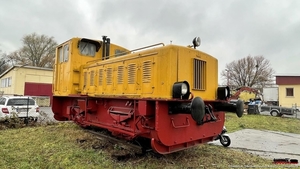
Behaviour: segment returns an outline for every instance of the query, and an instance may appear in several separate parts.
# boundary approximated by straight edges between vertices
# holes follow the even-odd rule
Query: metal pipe
[[[106,49],[106,54],[105,58],[108,59],[109,59],[110,51],[110,38],[107,38],[106,41],[105,46],[106,44],[105,51]]]
[[[105,55],[106,41],[106,37],[108,36],[102,36],[102,60],[105,60],[106,56]]]

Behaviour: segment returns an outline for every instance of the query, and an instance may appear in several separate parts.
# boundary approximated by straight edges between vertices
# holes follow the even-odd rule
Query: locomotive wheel
[[[222,136],[220,139],[220,143],[225,147],[227,147],[231,144],[231,140],[229,136]]]
[[[205,105],[203,100],[199,97],[196,97],[192,100],[191,105],[191,115],[193,119],[198,123],[196,124],[202,124],[202,121],[205,114]]]

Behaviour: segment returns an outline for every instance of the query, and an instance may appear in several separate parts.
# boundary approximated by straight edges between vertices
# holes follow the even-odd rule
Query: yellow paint
[[[284,107],[291,107],[296,104],[297,104],[298,108],[300,105],[300,85],[279,85],[278,91],[279,97],[279,104]],[[293,88],[294,92],[294,96],[286,96],[286,88]]]
[[[132,52],[126,55],[115,57],[105,60],[99,60],[102,55],[102,49],[99,50],[94,58],[79,55],[78,48],[78,38],[74,38],[58,47],[59,48],[66,44],[71,44],[69,56],[69,61],[65,63],[59,63],[56,58],[54,77],[54,95],[58,96],[76,94],[87,94],[91,96],[102,97],[118,97],[141,98],[153,98],[168,99],[172,98],[172,87],[175,82],[182,81],[187,81],[190,85],[191,91],[193,94],[207,100],[214,100],[216,97],[216,92],[218,85],[217,81],[218,65],[217,59],[207,54],[195,49],[187,47],[172,45],[159,45]],[[113,55],[114,49],[127,50],[119,46],[112,44],[110,48]],[[194,68],[201,72],[195,72],[199,75],[195,78]],[[86,63],[93,60],[97,61]]]
[[[72,94],[87,93],[87,87],[83,88],[83,81],[84,83],[83,75],[86,71],[82,69],[84,65],[88,62],[97,60],[101,60],[102,56],[102,52],[101,48],[98,52],[96,52],[95,56],[84,56],[80,54],[78,47],[78,43],[81,38],[73,38],[63,43],[57,47],[56,52],[56,56],[54,68],[53,81],[53,94],[60,96],[66,96]],[[126,49],[117,45],[111,44],[110,49],[110,53],[113,53],[117,50],[126,52]],[[64,50],[68,46],[68,51],[66,55],[62,52],[64,56],[69,59],[61,61],[60,56],[61,56],[60,49]],[[93,91],[92,86],[90,89],[91,93]],[[111,56],[112,58],[116,56]],[[89,74],[91,72],[86,72]],[[102,41],[97,41],[100,42]]]

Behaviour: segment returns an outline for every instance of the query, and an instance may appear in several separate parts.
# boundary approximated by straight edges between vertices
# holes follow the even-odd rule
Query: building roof
[[[277,74],[273,76],[278,77],[284,76],[286,77],[290,76],[292,77],[296,76],[300,76],[300,74],[294,73],[293,74],[291,73],[289,74]]]
[[[300,85],[300,76],[293,76],[287,75],[285,76],[276,76],[276,84],[279,85]]]
[[[1,78],[9,72],[15,68],[22,68],[33,69],[40,70],[53,71],[53,69],[52,68],[38,67],[33,66],[19,65],[15,65],[11,67],[5,71],[0,75],[0,79]]]

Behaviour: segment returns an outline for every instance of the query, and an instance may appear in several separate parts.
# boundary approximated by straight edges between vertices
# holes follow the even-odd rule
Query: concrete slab
[[[228,133],[230,137],[231,141],[231,145],[228,147],[235,149],[244,151],[261,156],[261,157],[270,159],[279,158],[284,158],[297,159],[300,163],[300,134],[295,134],[289,133],[279,132],[264,130],[245,129],[231,133]],[[212,142],[209,144],[221,145],[218,139],[217,141]]]

